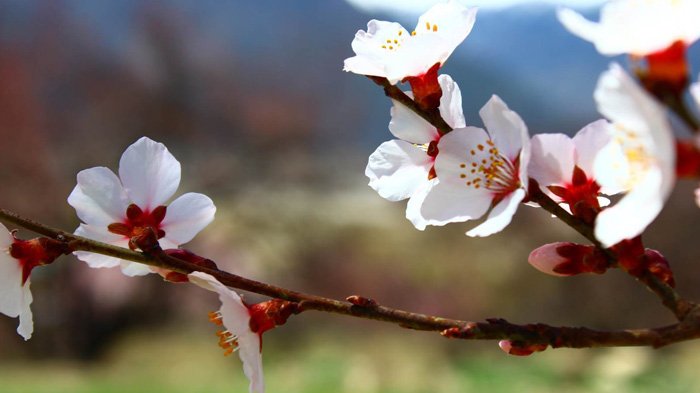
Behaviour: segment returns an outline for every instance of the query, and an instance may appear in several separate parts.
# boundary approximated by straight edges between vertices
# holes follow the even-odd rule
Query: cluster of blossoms
[[[372,20],[365,31],[359,31],[351,45],[356,55],[345,61],[345,70],[375,78],[386,78],[387,83],[410,82],[411,92],[404,93],[419,105],[415,113],[393,97],[389,130],[397,139],[381,144],[370,157],[366,170],[370,186],[382,197],[391,201],[407,200],[406,217],[417,229],[485,218],[483,222],[466,232],[468,236],[479,237],[497,233],[507,226],[521,203],[538,206],[535,194],[542,193],[557,203],[582,223],[591,226],[598,244],[617,253],[621,266],[634,274],[655,264],[641,245],[640,236],[662,209],[675,183],[678,167],[685,163],[685,175],[697,176],[700,172],[700,151],[694,141],[677,164],[676,143],[667,113],[660,101],[681,100],[689,84],[686,49],[700,37],[700,27],[693,16],[700,13],[700,1],[616,0],[603,6],[600,23],[590,22],[571,10],[559,9],[558,17],[567,29],[594,44],[605,55],[629,54],[635,61],[646,60],[646,68],[634,69],[640,84],[615,62],[601,74],[593,96],[603,118],[587,125],[572,138],[564,134],[543,134],[530,137],[525,122],[495,94],[479,112],[484,128],[469,125],[462,111],[460,89],[449,75],[439,75],[440,67],[470,31],[475,21],[476,10],[452,1],[437,5],[420,17],[415,32],[408,36],[399,24]],[[532,252],[530,262],[539,269],[558,276],[591,272],[601,273],[611,266],[605,255],[595,252],[595,246],[552,243]],[[425,119],[441,116],[452,129],[439,129]],[[699,81],[689,89],[700,107],[700,85]],[[613,205],[607,197],[622,194]],[[415,48],[431,47],[418,53]]]
[[[366,171],[370,186],[384,198],[394,202],[407,199],[406,218],[418,229],[486,218],[466,234],[475,238],[492,235],[507,227],[521,203],[537,206],[540,193],[568,211],[576,219],[592,228],[597,244],[551,243],[530,253],[530,264],[545,272],[563,276],[584,273],[602,273],[611,266],[603,247],[617,254],[621,266],[633,273],[645,268],[670,285],[674,283],[667,263],[659,252],[643,249],[639,237],[661,211],[675,183],[676,174],[700,176],[700,149],[694,142],[678,145],[684,159],[676,159],[677,146],[667,114],[657,99],[689,90],[700,110],[700,81],[690,86],[684,50],[700,37],[700,27],[691,16],[700,14],[700,1],[618,0],[605,5],[598,25],[569,10],[561,10],[558,17],[570,31],[594,43],[603,55],[626,54],[647,60],[648,68],[637,72],[641,85],[616,63],[600,75],[593,97],[603,118],[587,125],[572,138],[564,134],[529,135],[525,121],[495,94],[478,111],[484,128],[470,125],[463,112],[460,86],[448,75],[439,75],[440,68],[476,23],[476,11],[453,0],[435,6],[419,18],[416,28],[410,33],[397,23],[371,20],[366,31],[358,31],[351,45],[356,55],[345,60],[345,70],[394,84],[408,82],[412,90],[404,93],[417,104],[417,112],[394,99],[388,129],[397,139],[382,143],[370,156]],[[215,268],[212,262],[178,247],[190,241],[213,220],[217,208],[208,196],[187,192],[166,205],[180,184],[180,164],[164,145],[143,137],[127,148],[120,159],[118,175],[104,167],[89,168],[77,174],[77,184],[67,200],[82,221],[74,234],[116,246],[149,252],[141,241],[150,237],[165,254],[206,268]],[[187,275],[85,251],[77,251],[73,254],[93,268],[119,267],[128,277],[157,273],[172,282],[189,282],[218,294],[222,308],[210,314],[211,321],[222,327],[218,342],[227,354],[238,352],[252,392],[263,392],[261,349],[263,332],[284,323],[289,316],[299,311],[296,304],[276,299],[250,306],[211,274],[196,272]],[[49,239],[20,240],[0,224],[0,313],[19,318],[18,333],[27,340],[32,336],[30,274],[33,268],[52,263],[58,256],[74,252],[64,243]],[[544,349],[505,341],[500,347],[512,354],[526,354]],[[440,116],[451,129],[437,129],[424,114]],[[622,194],[613,205],[607,197]]]
[[[560,134],[536,135],[531,139],[524,121],[497,96],[493,96],[479,112],[485,129],[468,125],[462,112],[460,89],[449,75],[432,75],[432,64],[441,65],[473,26],[475,11],[452,1],[436,6],[421,17],[415,33],[400,44],[385,48],[385,39],[393,34],[403,35],[403,28],[395,23],[370,20],[367,31],[358,32],[352,45],[357,55],[345,61],[345,70],[385,78],[391,83],[436,78],[442,94],[437,111],[453,129],[443,133],[397,101],[393,101],[389,131],[399,139],[384,143],[370,156],[366,171],[371,187],[391,202],[409,198],[406,215],[416,228],[478,219],[486,215],[484,222],[467,232],[468,236],[487,236],[500,231],[509,224],[519,204],[527,200],[529,183],[531,179],[546,193],[569,209],[572,214],[595,226],[596,238],[607,247],[638,236],[658,214],[674,183],[675,155],[672,132],[661,106],[615,63],[601,76],[594,95],[600,112],[609,120],[599,120],[586,126],[573,138]],[[602,209],[609,201],[601,196],[622,193],[627,193],[614,207]],[[416,53],[414,47],[432,46],[431,56]],[[419,90],[413,88],[409,95],[420,103]],[[570,11],[561,11],[562,20],[571,20]],[[450,29],[428,29],[423,26],[450,26]],[[606,36],[600,32],[599,41],[605,46]],[[624,6],[625,2],[617,2],[609,6]]]

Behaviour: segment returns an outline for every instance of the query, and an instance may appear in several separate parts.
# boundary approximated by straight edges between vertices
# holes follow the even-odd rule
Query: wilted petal
[[[425,151],[407,142],[399,140],[393,140],[384,143],[370,156],[365,173],[370,180],[369,185],[384,198],[393,201],[399,201],[410,197],[423,183],[427,182],[432,160]]]
[[[176,245],[180,245],[189,242],[198,233],[213,221],[216,209],[212,200],[205,195],[197,193],[187,193],[177,198],[168,206],[166,215],[160,227],[166,232],[165,238],[169,240]]]
[[[126,192],[130,199],[144,211],[149,211],[165,203],[175,192],[179,186],[181,171],[180,164],[163,144],[154,141],[146,137],[143,137],[126,149],[121,158],[119,166],[119,176]]]
[[[237,293],[222,284],[212,276],[202,272],[193,272],[187,276],[191,282],[205,289],[218,293],[222,305],[220,310],[225,328],[238,337],[238,353],[243,363],[244,372],[250,381],[249,392],[263,393],[264,387],[259,335],[250,330],[250,314],[247,308]]]
[[[128,198],[118,177],[110,169],[103,167],[95,167],[78,172],[76,186],[68,198],[68,203],[75,208],[78,216],[86,224],[107,226],[112,223],[122,222],[125,216],[126,209],[129,204]]]

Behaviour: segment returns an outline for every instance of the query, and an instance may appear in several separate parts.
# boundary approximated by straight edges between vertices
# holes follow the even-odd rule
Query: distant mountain
[[[140,61],[133,43],[144,37],[144,27],[167,23],[176,34],[164,36],[178,46],[181,58],[192,66],[175,73],[193,79],[182,83],[188,95],[195,97],[205,96],[208,90],[230,85],[230,93],[238,103],[248,103],[255,99],[265,102],[265,97],[295,97],[290,112],[301,113],[305,111],[319,120],[308,124],[301,122],[320,147],[335,143],[351,146],[372,146],[388,137],[387,125],[389,105],[379,89],[363,77],[341,72],[343,59],[352,55],[350,43],[356,30],[365,28],[369,18],[395,20],[396,16],[364,14],[343,1],[313,0],[296,1],[280,0],[251,1],[173,0],[168,2],[129,0],[107,2],[87,0],[4,2],[0,7],[0,37],[5,43],[33,33],[32,29],[52,30],[53,26],[31,15],[39,13],[60,14],[81,34],[89,36],[105,54],[102,61],[146,65],[157,62]],[[470,124],[480,124],[478,110],[492,94],[498,94],[525,119],[532,132],[572,132],[598,117],[591,97],[598,76],[612,60],[625,62],[625,58],[611,59],[599,55],[591,44],[574,36],[564,29],[556,19],[554,6],[542,4],[512,7],[500,10],[480,10],[474,30],[442,70],[459,82],[464,98],[465,113]],[[698,64],[700,48],[696,45],[690,57]],[[211,69],[217,69],[216,82],[207,81]],[[411,28],[416,19],[400,21]],[[595,20],[597,12],[589,12],[589,16]],[[207,111],[209,103],[199,105]]]

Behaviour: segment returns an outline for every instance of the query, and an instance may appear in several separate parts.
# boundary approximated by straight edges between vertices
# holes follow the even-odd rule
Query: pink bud
[[[547,344],[525,344],[521,342],[514,342],[510,340],[500,340],[499,343],[499,347],[505,352],[510,355],[519,356],[528,356],[536,352],[540,352],[546,350],[548,346]]]
[[[605,254],[594,246],[590,245],[583,245],[567,242],[558,242],[542,246],[532,251],[528,258],[528,262],[537,269],[547,274],[558,276],[571,276],[584,273],[591,273],[602,274],[611,266]]]
[[[555,268],[570,261],[568,259],[562,256],[557,251],[560,246],[569,245],[576,245],[572,243],[558,242],[556,243],[547,244],[536,249],[531,252],[528,257],[528,262],[538,270],[544,273],[556,276],[568,276],[565,274],[555,272]],[[499,345],[503,350],[503,341]]]
[[[498,344],[499,346],[505,353],[510,354],[510,352],[512,348],[512,344],[510,340],[500,340]]]

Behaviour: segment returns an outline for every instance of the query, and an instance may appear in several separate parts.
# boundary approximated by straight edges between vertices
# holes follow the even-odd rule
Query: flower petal
[[[407,107],[397,101],[392,100],[393,104],[390,111],[391,117],[389,125],[389,130],[395,137],[408,142],[416,144],[426,144],[439,139],[439,134],[436,128]],[[412,97],[412,93],[408,92],[406,94]]]
[[[370,179],[369,186],[378,192],[380,196],[391,201],[398,201],[408,198],[423,184],[428,181],[429,170],[432,165],[432,159],[421,149],[407,142],[399,140],[391,140],[380,145],[370,157],[365,172],[366,176]]]
[[[30,289],[30,280],[27,280],[22,286],[22,270],[17,260],[13,258],[5,251],[0,251],[0,313],[4,314],[10,317],[19,317],[19,324],[17,331],[26,341],[31,338],[33,330],[33,319],[30,307],[33,299]]]
[[[593,167],[601,186],[612,188],[619,186],[631,190],[617,205],[603,211],[596,222],[596,236],[603,236],[598,239],[606,245],[617,239],[625,239],[640,234],[660,211],[663,204],[669,196],[675,182],[675,143],[672,131],[661,106],[638,86],[618,64],[612,64],[609,70],[601,75],[594,94],[600,112],[614,122],[614,141],[601,150],[610,150],[610,157],[619,157],[620,152],[612,151],[616,148],[621,150],[625,157],[626,167],[604,162],[607,156],[597,157]],[[618,179],[609,179],[609,172],[624,175]],[[636,202],[637,200],[646,201],[648,207]],[[630,225],[644,225],[635,229]],[[602,228],[603,225],[611,225],[611,228]],[[614,220],[626,221],[616,223]],[[604,217],[615,217],[610,219]]]
[[[643,56],[660,51],[668,47],[674,42],[680,40],[690,45],[700,37],[700,26],[697,22],[697,17],[700,13],[700,3],[695,0],[651,1],[642,2],[634,0],[610,1],[601,8],[599,24],[589,21],[573,11],[566,9],[560,9],[558,13],[559,20],[568,30],[582,38],[595,44],[597,50],[604,55],[616,55],[626,53],[639,56]]]
[[[112,223],[124,221],[126,209],[129,204],[128,198],[118,177],[110,169],[103,167],[95,167],[78,172],[76,186],[68,198],[68,203],[75,208],[78,216],[83,222],[91,225],[106,226]]]
[[[573,141],[576,152],[576,165],[580,168],[590,177],[594,174],[593,168],[595,160],[603,147],[610,143],[611,139],[610,127],[612,126],[607,120],[601,119],[587,125],[574,136]]]
[[[146,137],[143,137],[126,149],[121,158],[119,166],[119,176],[126,192],[132,201],[145,211],[151,211],[156,207],[164,204],[176,191],[180,182],[181,168],[179,163],[163,144],[154,141]]]
[[[183,244],[189,242],[194,236],[211,223],[215,216],[216,208],[212,200],[205,195],[197,193],[188,193],[176,198],[167,208],[166,215],[160,227],[165,231],[165,238],[177,245]]]
[[[243,363],[244,372],[250,381],[249,392],[263,393],[264,387],[259,335],[250,330],[250,314],[237,293],[222,284],[212,276],[201,272],[193,272],[187,276],[191,282],[205,289],[218,293],[222,305],[220,310],[225,328],[238,337],[239,355]]]
[[[552,185],[565,185],[571,183],[573,171],[575,163],[575,151],[574,142],[567,136],[563,134],[540,134],[532,137],[531,143],[532,151],[531,159],[528,170],[529,176],[535,179],[541,187],[546,187]]]
[[[391,62],[392,56],[396,54],[394,46],[404,42],[411,35],[399,23],[374,20],[369,20],[367,27],[367,31],[359,30],[356,34],[351,45],[356,56],[346,59],[344,63],[344,71],[347,71],[363,75],[369,75],[383,77],[387,77],[392,84],[397,84],[404,76],[396,76],[390,77],[387,73],[387,63]]]
[[[425,199],[432,189],[437,183],[438,179],[433,179],[422,184],[418,189],[414,191],[407,204],[406,213],[406,218],[419,230],[424,230],[427,225],[437,225],[429,220],[422,216],[421,209]]]
[[[436,4],[424,14],[419,17],[415,30],[417,36],[434,35],[440,37],[443,42],[443,53],[441,58],[436,59],[432,64],[439,62],[444,63],[458,45],[468,36],[472,29],[475,22],[477,12],[477,8],[468,8],[460,4],[458,1],[450,0],[451,1]]]
[[[447,185],[439,181],[433,188],[431,192],[426,195],[420,210],[420,214],[428,225],[442,226],[454,222],[462,222],[478,218],[484,215],[490,206],[492,198],[489,192],[480,192],[471,188],[460,188]]]
[[[494,207],[487,217],[486,221],[466,233],[469,237],[485,237],[495,233],[499,232],[509,224],[519,205],[526,195],[525,190],[521,189],[518,189],[507,196]]]
[[[512,161],[520,154],[525,142],[529,141],[528,131],[526,125],[517,113],[509,109],[500,97],[493,95],[489,101],[484,105],[479,112],[481,118],[490,136],[503,155],[504,155]],[[528,164],[521,161],[521,167]]]
[[[122,247],[128,247],[128,240],[126,237],[108,232],[106,227],[89,225],[85,224],[81,224],[75,231],[74,234],[79,236],[117,246]],[[120,259],[103,255],[90,252],[81,251],[77,251],[73,254],[80,260],[87,263],[91,268],[107,268],[119,266],[121,261]]]
[[[453,129],[466,127],[466,123],[463,111],[461,91],[456,82],[447,74],[443,74],[438,77],[438,83],[440,84],[442,91],[439,110],[442,117]]]
[[[596,218],[594,232],[595,236],[607,249],[623,240],[633,238],[641,234],[644,230],[656,217],[663,207],[665,200],[658,191],[664,188],[664,179],[661,171],[657,168],[652,168],[640,183],[613,206],[605,209]]]

